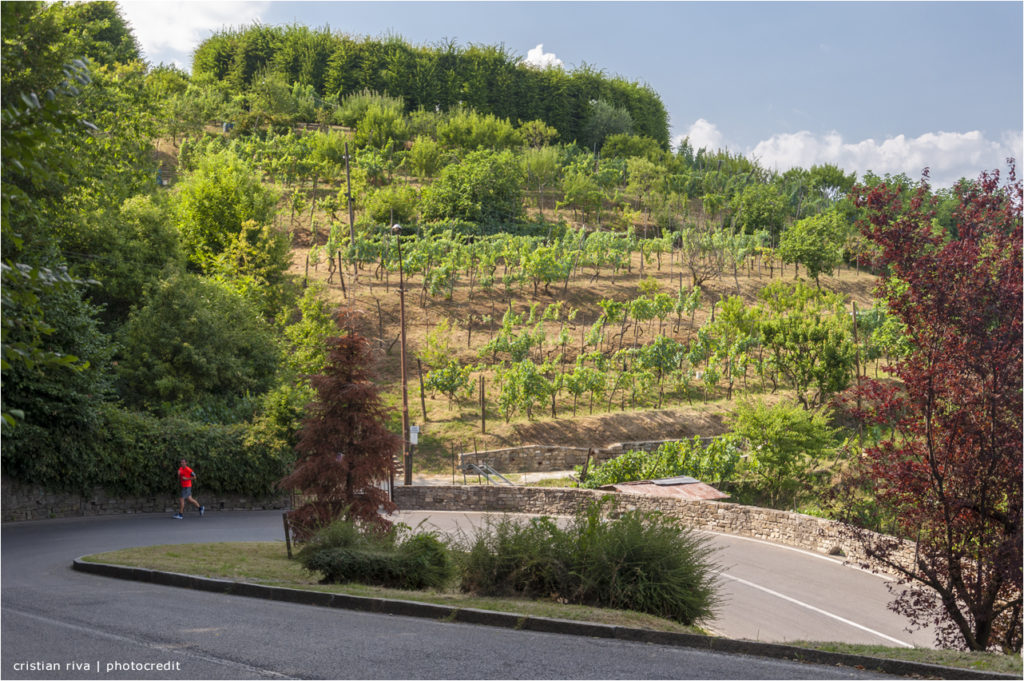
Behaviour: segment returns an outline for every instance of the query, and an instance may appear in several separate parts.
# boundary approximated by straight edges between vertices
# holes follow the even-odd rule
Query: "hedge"
[[[287,474],[294,460],[294,454],[285,442],[264,436],[247,423],[224,425],[203,424],[178,418],[159,418],[106,404],[99,406],[94,424],[72,428],[46,427],[24,422],[5,434],[3,446],[3,473],[23,483],[38,485],[53,491],[88,493],[92,488],[101,487],[109,494],[127,496],[152,496],[174,493],[177,488],[176,470],[181,459],[187,460],[204,492],[263,497],[276,493],[276,482]]]

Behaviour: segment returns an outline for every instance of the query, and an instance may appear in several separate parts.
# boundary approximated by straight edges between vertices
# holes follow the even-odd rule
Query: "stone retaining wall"
[[[523,446],[459,454],[460,467],[470,464],[487,464],[500,473],[546,472],[571,470],[577,466],[582,466],[586,460],[588,448],[584,447],[550,446]],[[618,443],[605,448],[594,448],[591,465],[604,462],[631,450],[654,451],[665,442],[674,442],[678,440],[659,441],[651,441]]]
[[[0,519],[5,522],[52,518],[141,513],[169,513],[177,510],[178,498],[171,495],[156,497],[112,497],[98,487],[86,496],[76,494],[51,492],[37,486],[25,485],[4,478],[0,483],[2,487],[2,504],[0,508]],[[197,497],[209,510],[256,510],[289,508],[288,496],[264,499],[256,499],[235,495],[220,495],[198,492]]]
[[[754,538],[823,554],[842,555],[854,562],[868,562],[861,546],[843,524],[830,520],[791,512],[712,501],[700,501],[632,494],[615,494],[621,510],[658,511],[681,520],[684,525],[691,528]],[[436,510],[523,513],[570,515],[588,503],[613,493],[597,490],[560,488],[485,486],[399,486],[394,489],[394,499],[401,510]],[[913,559],[913,544],[904,541],[904,557],[908,562]]]

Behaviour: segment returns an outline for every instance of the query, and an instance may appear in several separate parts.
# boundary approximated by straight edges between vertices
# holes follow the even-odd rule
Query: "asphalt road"
[[[177,522],[164,515],[122,516],[4,524],[2,531],[2,646],[0,650],[0,678],[355,678],[368,679],[471,678],[475,679],[618,678],[871,678],[855,670],[646,644],[505,629],[312,607],[102,578],[71,571],[71,559],[84,554],[148,544],[282,539],[280,512],[212,513],[201,519],[192,514]],[[713,628],[728,635],[777,640],[766,631],[783,625],[818,634],[801,638],[836,638],[825,633],[845,619],[866,628],[886,627],[884,584],[877,578],[815,556],[759,543],[717,536],[727,602]],[[479,519],[461,514],[430,513],[430,521],[443,529]],[[874,595],[850,594],[833,603],[850,585],[865,584]],[[882,613],[851,611],[880,597]],[[821,600],[803,588],[810,584],[824,586]],[[405,520],[414,525],[427,514],[409,514]],[[854,637],[868,633],[856,626],[845,625]]]

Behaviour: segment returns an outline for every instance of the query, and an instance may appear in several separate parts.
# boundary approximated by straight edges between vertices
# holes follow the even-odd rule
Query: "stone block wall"
[[[678,519],[688,528],[749,537],[823,554],[843,555],[852,562],[869,562],[861,546],[843,524],[830,520],[791,512],[712,501],[701,501],[584,489],[489,486],[397,486],[394,491],[394,499],[401,510],[438,510],[571,515],[591,501],[610,495],[617,498],[619,510],[657,511]],[[904,560],[913,559],[913,543],[903,542]]]
[[[171,495],[156,497],[113,497],[96,487],[89,495],[51,492],[39,487],[23,484],[4,478],[0,483],[2,490],[2,502],[0,506],[0,519],[5,522],[52,518],[142,513],[170,513],[177,510],[177,497]],[[247,510],[284,509],[289,507],[289,498],[285,496],[263,499],[256,499],[235,495],[217,495],[199,492],[196,497],[210,510]]]

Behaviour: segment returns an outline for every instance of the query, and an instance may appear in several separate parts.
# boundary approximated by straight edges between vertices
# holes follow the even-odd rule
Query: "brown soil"
[[[452,325],[451,351],[466,363],[480,362],[479,348],[493,336],[509,303],[500,287],[487,292],[476,288],[470,301],[467,281],[460,281],[451,300],[423,295],[419,276],[406,281],[407,378],[410,422],[421,425],[420,467],[446,469],[450,450],[467,451],[531,444],[603,446],[619,442],[668,439],[724,433],[731,404],[719,398],[703,405],[695,393],[693,405],[666,404],[661,410],[648,406],[622,411],[618,395],[609,413],[606,404],[595,405],[595,414],[587,415],[588,405],[580,403],[574,419],[570,396],[560,398],[557,418],[550,417],[550,405],[531,421],[519,416],[506,425],[495,408],[491,376],[485,371],[489,402],[485,434],[480,432],[480,413],[476,390],[472,401],[451,409],[443,396],[425,397],[429,419],[423,419],[415,353],[426,345],[427,334],[444,318]],[[397,274],[384,275],[370,265],[354,278],[350,267],[344,273],[344,294],[337,274],[324,262],[306,267],[311,242],[308,229],[295,234],[291,273],[301,279],[326,283],[329,300],[360,315],[359,331],[378,346],[380,382],[390,404],[400,410],[399,302]],[[539,303],[539,312],[552,302],[564,301],[564,309],[579,308],[575,322],[570,325],[571,347],[566,347],[567,362],[574,361],[581,334],[600,316],[599,299],[628,300],[639,295],[640,279],[654,276],[663,292],[674,293],[679,288],[681,264],[664,255],[660,271],[655,263],[647,263],[641,278],[639,255],[635,255],[630,270],[615,275],[605,269],[595,281],[588,270],[572,280],[564,296],[561,283],[535,295],[530,283],[512,293],[513,310],[528,313],[530,304]],[[843,292],[862,309],[870,306],[875,277],[845,267],[834,277],[821,277],[822,288]],[[731,270],[704,285],[704,300],[692,323],[697,330],[710,314],[710,302],[738,293]],[[739,294],[752,304],[758,291],[771,280],[766,265],[759,274],[757,266],[739,272]],[[692,335],[690,319],[684,317],[674,334],[675,317],[668,318],[663,332],[686,342]],[[658,322],[643,326],[638,341],[644,343],[658,333]],[[781,269],[776,262],[775,278],[794,279],[793,265]],[[550,322],[546,327],[549,344],[557,337],[559,326]],[[631,326],[623,337],[627,345],[632,342],[634,330]],[[689,272],[682,270],[684,287],[690,287]],[[559,348],[545,346],[546,355],[555,356]],[[489,324],[481,321],[487,314],[493,319]],[[325,230],[319,229],[322,244]]]
[[[406,281],[407,380],[410,422],[421,425],[420,468],[446,470],[451,450],[470,451],[525,444],[603,446],[620,442],[654,440],[723,433],[731,405],[719,395],[705,405],[694,392],[692,404],[639,405],[635,410],[616,396],[609,412],[607,404],[595,405],[595,414],[588,414],[588,404],[580,404],[573,418],[571,397],[561,397],[556,418],[550,416],[550,405],[530,421],[520,416],[505,424],[494,406],[493,378],[488,370],[484,372],[489,402],[485,433],[481,433],[480,412],[476,390],[471,401],[451,408],[444,396],[420,398],[416,353],[426,345],[427,334],[444,318],[452,325],[451,351],[466,363],[480,363],[479,348],[491,338],[510,303],[500,284],[488,292],[476,287],[471,294],[464,278],[456,287],[451,301],[423,294],[419,276]],[[292,232],[293,254],[290,272],[300,280],[325,283],[329,301],[358,315],[358,330],[377,347],[379,379],[387,404],[401,410],[398,277],[367,266],[354,277],[350,266],[339,276],[326,261],[306,263],[314,245],[324,245],[332,218],[318,209],[314,213],[315,232],[311,232],[308,208],[292,225],[283,191],[276,227]],[[539,312],[552,302],[564,301],[563,311],[578,308],[576,320],[569,324],[571,343],[565,349],[568,363],[574,361],[582,334],[601,314],[598,301],[608,298],[624,301],[638,296],[641,279],[656,278],[660,291],[674,294],[681,285],[690,288],[690,274],[679,261],[663,254],[660,267],[655,259],[642,265],[637,253],[628,269],[615,274],[606,269],[596,279],[589,270],[574,277],[563,295],[563,284],[554,284],[534,295],[532,284],[512,292],[511,305],[516,312],[528,312],[530,305],[539,303]],[[768,265],[752,263],[749,269],[741,268],[736,278],[730,268],[704,285],[703,305],[692,320],[683,317],[677,331],[675,317],[670,317],[663,332],[685,343],[709,316],[711,302],[737,293],[753,304],[758,291],[770,281]],[[834,277],[821,277],[822,288],[844,293],[862,309],[870,306],[875,277],[844,267]],[[177,147],[165,140],[157,144],[157,159],[165,164],[165,175],[176,169]],[[643,326],[636,342],[643,344],[659,333],[658,322]],[[775,263],[774,278],[794,279],[794,268]],[[316,194],[318,200],[344,188],[321,183]],[[570,212],[558,213],[546,203],[545,218],[573,220]],[[545,328],[550,344],[558,336],[559,324],[549,323]],[[628,328],[622,340],[628,345],[633,342],[635,328]],[[335,217],[347,232],[347,213],[343,210]],[[544,353],[552,358],[560,349],[547,345]],[[534,201],[528,201],[530,213],[536,211]],[[429,418],[422,417],[423,401]]]

